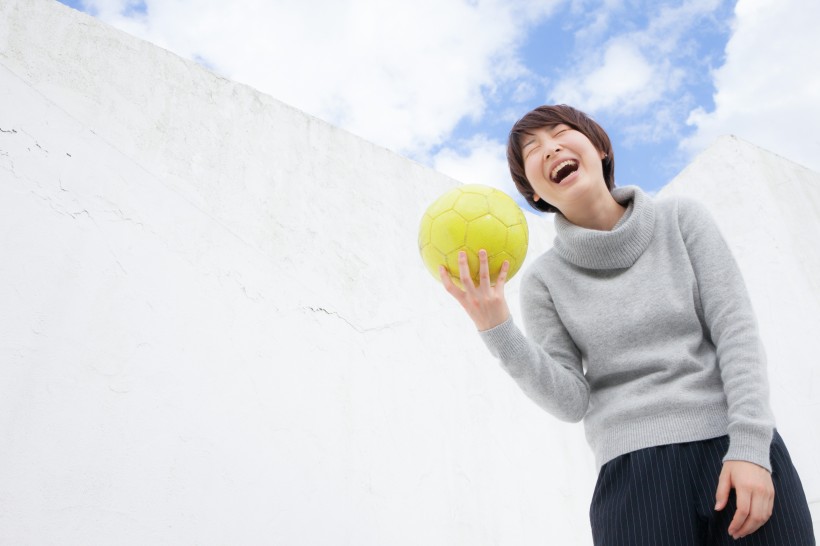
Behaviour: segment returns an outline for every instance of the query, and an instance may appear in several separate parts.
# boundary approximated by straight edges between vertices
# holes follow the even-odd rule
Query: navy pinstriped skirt
[[[702,441],[653,447],[625,454],[608,462],[601,468],[590,508],[590,517],[595,546],[698,546],[702,545],[773,546],[816,546],[811,517],[803,488],[782,438],[774,431],[771,449],[772,477],[775,490],[773,515],[758,531],[736,541],[727,532],[735,511],[734,492],[730,493],[729,504],[720,513],[714,510],[717,485],[722,465],[722,458],[728,449],[728,436]]]

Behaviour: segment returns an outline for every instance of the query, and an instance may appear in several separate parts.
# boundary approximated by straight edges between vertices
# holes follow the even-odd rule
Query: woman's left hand
[[[742,538],[756,531],[771,517],[775,493],[771,475],[765,468],[747,461],[732,460],[724,462],[719,479],[716,495],[716,503],[715,510],[720,511],[726,506],[731,488],[735,490],[737,508],[734,517],[729,525],[728,532],[734,539]]]

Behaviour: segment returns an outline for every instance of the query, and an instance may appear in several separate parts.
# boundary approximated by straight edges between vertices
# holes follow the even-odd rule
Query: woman
[[[637,187],[614,188],[614,158],[609,138],[598,124],[572,107],[542,106],[525,115],[511,130],[507,153],[511,174],[520,192],[535,209],[555,212],[556,237],[553,248],[538,258],[524,275],[520,289],[526,337],[512,321],[503,293],[508,267],[505,263],[494,287],[489,280],[486,252],[480,251],[480,284],[472,284],[465,255],[460,255],[459,272],[465,291],[455,286],[442,266],[441,281],[472,318],[486,344],[528,396],[559,419],[574,422],[584,419],[586,434],[600,470],[589,513],[595,545],[730,544],[729,536],[746,544],[815,544],[810,515],[800,481],[775,427],[769,406],[765,362],[751,305],[739,270],[711,217],[701,205],[686,199],[652,200]]]

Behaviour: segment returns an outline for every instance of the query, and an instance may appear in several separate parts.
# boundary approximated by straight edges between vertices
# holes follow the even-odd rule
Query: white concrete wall
[[[560,424],[531,403],[488,355],[465,315],[423,269],[415,247],[418,222],[428,202],[456,182],[378,147],[49,0],[0,0],[0,438],[0,544],[68,545],[151,544],[401,545],[590,544],[586,512],[596,476],[581,426]],[[805,380],[794,382],[786,368],[772,365],[775,412],[814,499],[818,496],[814,422],[819,404],[813,345],[789,344]],[[764,245],[781,245],[790,282],[812,283],[815,262],[795,266],[817,241],[817,231],[797,237],[812,211],[768,236]],[[754,256],[760,241],[731,236],[760,304]],[[724,196],[708,202],[741,218],[763,218],[760,204]],[[553,235],[549,221],[530,216],[531,257],[547,247]],[[792,301],[773,299],[763,312],[772,323],[792,308]],[[817,312],[789,322],[808,332],[817,331]],[[730,169],[725,187],[743,187],[748,172]],[[687,191],[702,178],[685,172],[673,187]],[[773,170],[787,163],[755,151]],[[807,199],[802,195],[782,206],[797,207]],[[809,184],[818,175],[806,172],[797,178]],[[509,299],[516,304],[517,280],[512,281]],[[730,149],[725,162],[740,170]],[[692,187],[708,200],[717,194]]]
[[[91,19],[48,0],[4,1],[0,3],[0,291],[0,544],[72,545],[181,544],[371,545],[542,544],[550,536],[570,545],[589,543],[586,509],[595,476],[581,427],[560,425],[525,398],[484,349],[466,317],[423,268],[416,249],[417,226],[427,203],[456,182]],[[534,239],[549,240],[548,223],[533,221]]]
[[[660,192],[660,196],[684,194],[700,199],[708,206],[733,249],[742,271],[757,314],[761,334],[767,352],[772,404],[777,427],[787,444],[809,499],[816,533],[820,537],[820,415],[820,174],[731,136],[725,136],[714,143]]]

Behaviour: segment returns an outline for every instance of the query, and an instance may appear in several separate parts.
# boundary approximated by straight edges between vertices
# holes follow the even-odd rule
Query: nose
[[[552,146],[545,146],[544,158],[542,159],[547,160],[554,154],[557,154],[561,149],[560,145],[555,145],[554,147]]]

